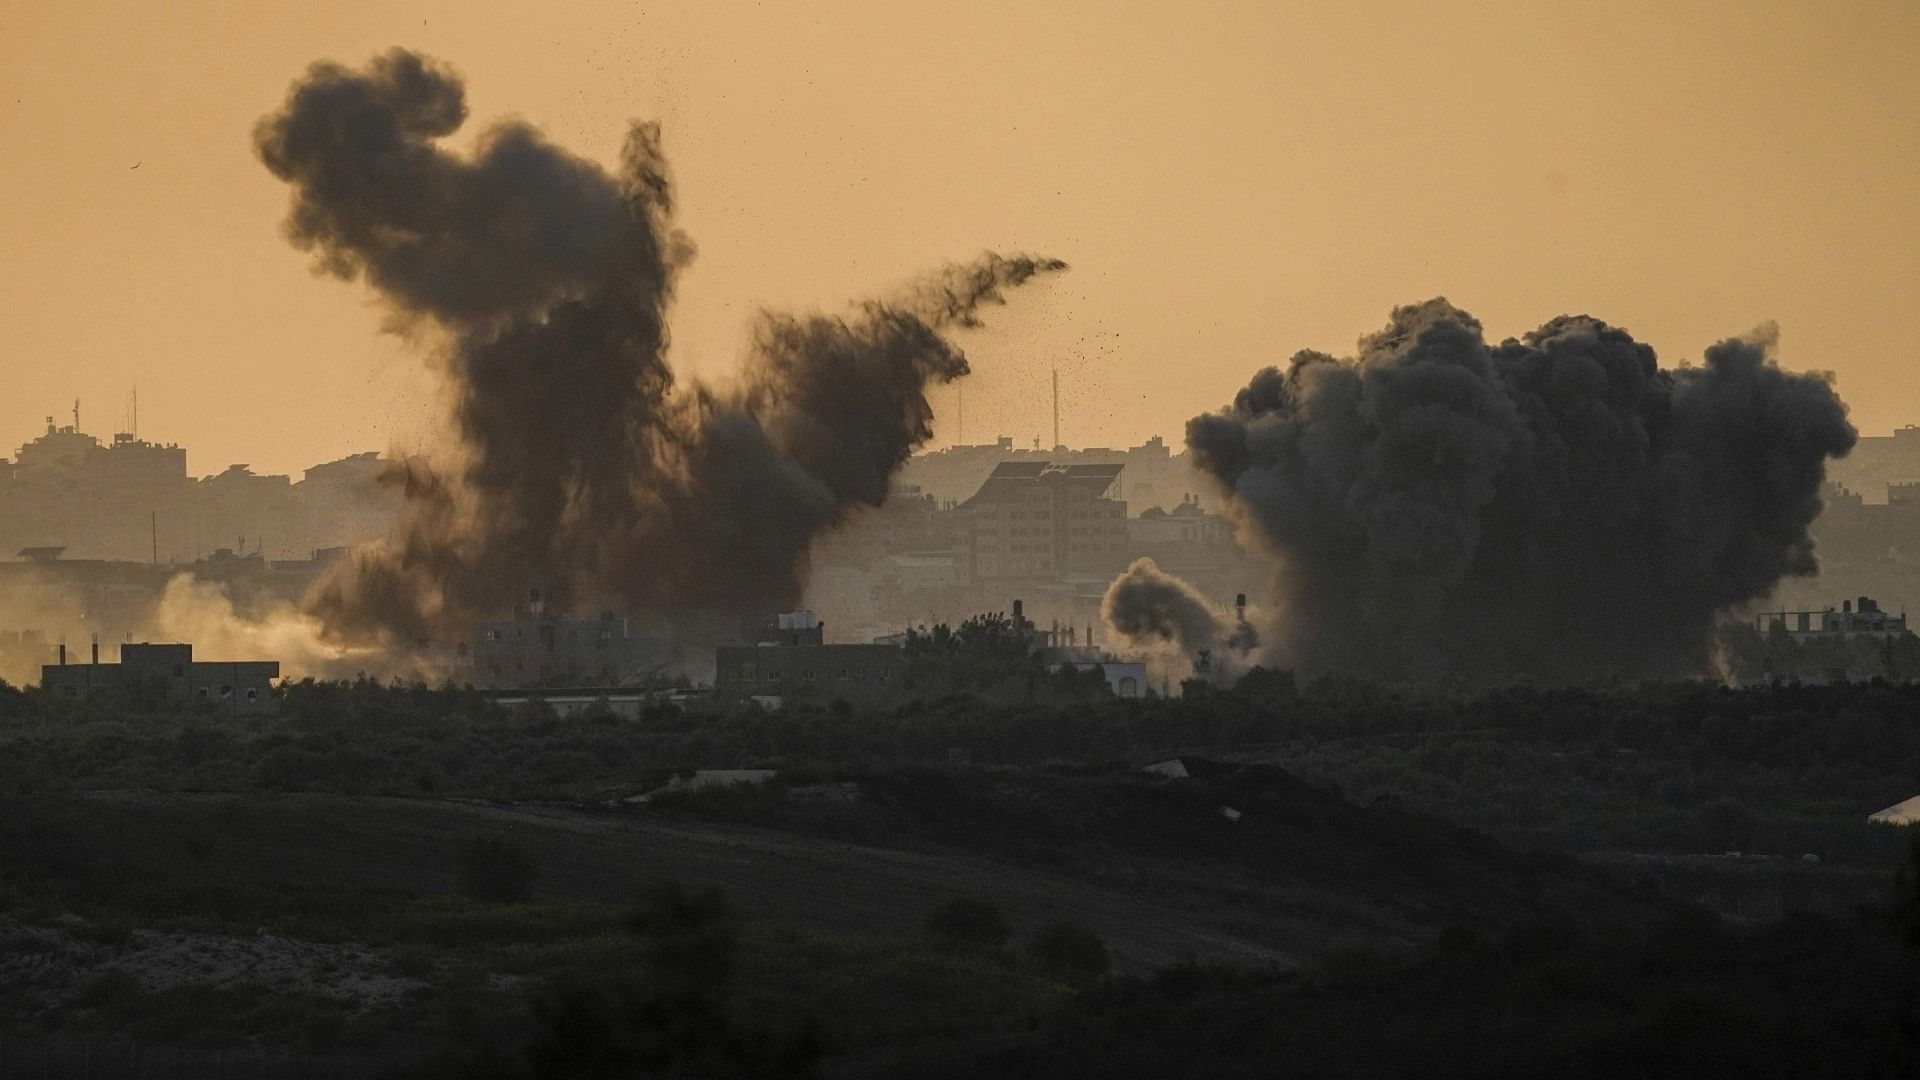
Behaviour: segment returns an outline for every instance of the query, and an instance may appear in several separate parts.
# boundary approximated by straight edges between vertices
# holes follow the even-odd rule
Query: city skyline
[[[11,253],[0,285],[0,364],[12,391],[0,405],[0,430],[29,432],[77,398],[110,416],[138,383],[147,432],[276,474],[359,450],[428,445],[444,433],[437,382],[381,324],[366,290],[320,284],[281,236],[286,193],[252,158],[250,127],[316,55],[355,65],[392,43],[430,50],[473,79],[472,123],[523,115],[587,158],[610,163],[628,118],[658,118],[685,194],[681,216],[699,245],[670,313],[683,375],[726,381],[760,306],[831,310],[987,245],[1047,250],[1077,268],[964,340],[976,370],[965,382],[968,443],[1048,436],[1047,372],[1060,368],[1066,443],[1131,445],[1229,401],[1245,369],[1283,361],[1297,343],[1343,354],[1394,304],[1441,293],[1483,317],[1495,341],[1561,312],[1591,312],[1658,344],[1669,366],[1771,319],[1788,368],[1832,370],[1862,432],[1886,434],[1912,405],[1898,342],[1887,335],[1920,300],[1920,148],[1902,135],[1920,121],[1920,76],[1906,60],[1920,36],[1920,12],[1905,4],[1862,4],[1834,13],[1719,3],[1614,6],[1599,14],[1482,3],[1439,11],[1409,4],[1208,5],[1172,35],[1164,14],[1136,6],[911,10],[846,5],[644,12],[597,4],[553,14],[427,2],[402,11],[351,2],[318,10],[226,12],[216,21],[193,5],[10,5],[0,22],[9,93],[0,96],[0,127],[35,152],[0,178],[0,239]],[[955,390],[936,393],[935,446],[954,441]],[[1424,91],[1406,100],[1377,92],[1384,71]]]

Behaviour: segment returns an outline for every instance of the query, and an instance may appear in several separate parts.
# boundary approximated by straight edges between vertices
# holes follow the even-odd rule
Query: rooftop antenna
[[[1060,429],[1059,390],[1058,370],[1056,366],[1051,372],[1052,383],[1053,448],[1057,449],[1061,448]]]
[[[74,430],[78,433],[80,426],[80,399],[76,397],[73,407],[73,422]]]

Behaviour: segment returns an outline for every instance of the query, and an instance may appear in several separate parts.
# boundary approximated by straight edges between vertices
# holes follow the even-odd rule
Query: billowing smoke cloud
[[[1162,571],[1151,558],[1140,558],[1112,582],[1102,599],[1102,619],[1111,632],[1137,648],[1160,653],[1184,673],[1203,652],[1215,670],[1230,671],[1239,669],[1259,641],[1253,625],[1228,614],[1183,579]]]
[[[169,579],[159,598],[144,636],[149,640],[193,643],[197,659],[209,660],[261,658],[279,660],[283,678],[350,678],[360,675],[376,677],[400,676],[412,680],[446,675],[422,667],[416,658],[395,658],[380,650],[349,647],[327,640],[319,621],[282,600],[258,603],[239,613],[225,588],[220,583],[200,581],[190,574],[179,574]]]
[[[319,63],[294,85],[282,110],[262,119],[255,136],[261,161],[293,188],[287,235],[329,274],[368,281],[388,305],[395,328],[439,343],[465,460],[452,470],[407,463],[389,477],[408,494],[409,513],[396,540],[363,550],[317,587],[307,603],[336,637],[456,636],[473,617],[502,613],[535,586],[563,607],[589,603],[699,616],[782,606],[798,600],[810,540],[860,506],[881,503],[891,475],[930,433],[929,387],[967,374],[967,360],[942,329],[975,325],[977,308],[1038,273],[1065,268],[1058,260],[989,256],[922,281],[894,301],[865,303],[846,316],[763,314],[754,330],[741,379],[726,388],[677,383],[667,361],[667,306],[693,246],[671,225],[674,192],[655,126],[633,126],[616,175],[553,145],[523,122],[496,123],[466,156],[437,145],[466,120],[463,84],[447,67],[398,49],[359,69]]]
[[[6,622],[0,629],[0,678],[14,685],[38,685],[42,666],[56,662],[58,644],[67,644],[70,663],[89,663],[93,641],[99,641],[102,662],[116,662],[123,641],[193,643],[196,657],[203,660],[275,659],[285,678],[399,677],[408,680],[444,680],[450,670],[429,666],[430,657],[393,655],[384,650],[349,646],[327,640],[318,621],[283,600],[263,596],[237,607],[224,585],[181,572],[169,577],[157,594],[143,591],[115,598],[112,617],[103,617],[88,601],[88,588],[50,572],[9,575],[0,585],[0,609]]]
[[[1285,369],[1262,370],[1225,411],[1192,419],[1186,435],[1199,467],[1224,486],[1249,538],[1278,558],[1276,658],[1312,669],[1336,668],[1418,678],[1578,680],[1707,672],[1711,663],[1715,612],[1764,596],[1783,577],[1816,571],[1808,525],[1818,514],[1825,459],[1846,454],[1857,437],[1827,377],[1788,373],[1774,364],[1772,330],[1712,346],[1703,366],[1661,371],[1652,349],[1592,317],[1560,317],[1520,339],[1489,347],[1475,318],[1438,299],[1395,310],[1386,329],[1362,340],[1352,360],[1303,351]]]

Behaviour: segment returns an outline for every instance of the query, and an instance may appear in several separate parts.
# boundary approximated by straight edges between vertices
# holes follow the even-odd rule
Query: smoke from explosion
[[[1223,485],[1246,538],[1277,558],[1277,614],[1271,638],[1279,660],[1314,669],[1334,668],[1402,677],[1589,679],[1624,676],[1701,674],[1711,669],[1715,613],[1766,595],[1781,578],[1817,570],[1808,526],[1818,513],[1825,459],[1847,454],[1857,437],[1827,376],[1787,373],[1774,363],[1772,328],[1710,347],[1701,366],[1662,371],[1651,348],[1590,317],[1560,317],[1518,340],[1489,346],[1472,316],[1439,299],[1394,310],[1386,329],[1364,339],[1351,360],[1301,351],[1284,370],[1264,369],[1224,411],[1190,420],[1186,436],[1199,468]]]
[[[93,642],[99,643],[102,662],[118,662],[118,646],[126,641],[192,643],[199,660],[271,658],[279,661],[285,678],[405,677],[409,679],[444,678],[447,672],[424,667],[416,657],[393,657],[381,650],[350,647],[326,639],[318,622],[283,600],[258,596],[238,608],[224,585],[182,572],[169,577],[157,595],[150,594],[132,608],[117,606],[111,615],[102,615],[89,604],[86,588],[50,572],[13,575],[0,585],[0,608],[10,628],[31,628],[35,635],[25,641],[12,635],[0,636],[0,678],[13,685],[39,684],[42,666],[56,662],[56,646],[66,644],[70,663],[91,662]]]
[[[1158,654],[1162,663],[1184,675],[1198,655],[1204,651],[1217,670],[1240,670],[1259,641],[1252,623],[1240,621],[1225,612],[1185,580],[1161,570],[1152,558],[1139,558],[1111,583],[1101,602],[1102,619],[1109,630],[1137,648]]]
[[[450,385],[464,459],[451,469],[406,463],[388,477],[408,495],[408,512],[396,539],[364,549],[317,586],[307,605],[337,638],[446,636],[472,618],[505,611],[533,585],[561,606],[605,602],[693,617],[796,602],[810,541],[859,506],[881,503],[891,475],[932,431],[927,388],[967,374],[966,358],[940,331],[977,324],[976,309],[1038,273],[1065,269],[1058,260],[992,256],[940,273],[893,301],[864,303],[847,316],[763,314],[754,328],[742,378],[726,388],[677,383],[667,360],[667,306],[694,247],[672,224],[674,193],[656,126],[634,125],[615,175],[552,144],[526,123],[503,121],[486,130],[469,156],[436,145],[466,120],[463,82],[443,64],[397,49],[357,70],[316,63],[255,131],[259,158],[293,189],[286,233],[326,274],[369,282],[388,306],[392,328],[435,343]]]

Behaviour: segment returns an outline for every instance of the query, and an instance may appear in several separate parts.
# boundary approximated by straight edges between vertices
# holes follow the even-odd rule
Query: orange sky
[[[1343,352],[1395,304],[1444,293],[1504,337],[1561,312],[1590,312],[1627,327],[1676,364],[1717,338],[1777,319],[1788,366],[1833,369],[1863,431],[1920,421],[1905,334],[1920,305],[1920,4],[1710,3],[887,3],[564,4],[336,0],[327,4],[9,2],[0,8],[0,451],[9,451],[80,397],[87,430],[113,431],[137,382],[143,436],[189,444],[196,474],[244,461],[271,472],[430,436],[438,421],[430,380],[400,342],[382,336],[363,287],[314,277],[278,231],[287,193],[252,157],[249,130],[314,58],[358,63],[391,44],[432,52],[466,74],[474,121],[517,112],[578,153],[610,161],[630,117],[661,119],[682,192],[681,222],[700,246],[674,317],[679,369],[723,379],[756,306],[833,306],[985,247],[1046,252],[1075,264],[968,342],[977,370],[966,395],[967,439],[1045,434],[1047,367],[1060,366],[1068,443],[1115,444],[1178,431],[1188,415],[1223,404],[1254,369],[1308,346]]]

